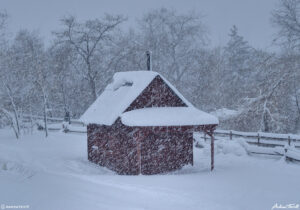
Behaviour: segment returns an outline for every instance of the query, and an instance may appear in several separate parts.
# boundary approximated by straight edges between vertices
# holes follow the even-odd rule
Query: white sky
[[[22,28],[23,29],[38,30],[47,41],[51,39],[51,32],[59,27],[59,19],[65,15],[70,14],[75,15],[80,19],[84,19],[100,17],[105,13],[122,14],[128,17],[129,21],[126,26],[131,27],[135,27],[135,19],[141,17],[143,13],[155,8],[165,7],[175,9],[180,12],[196,11],[205,15],[204,21],[210,31],[211,44],[215,46],[226,43],[230,27],[234,24],[238,27],[240,32],[250,44],[256,47],[264,49],[270,49],[271,41],[276,30],[270,26],[270,14],[276,5],[277,0],[46,0],[0,0],[0,9],[6,9],[10,16],[9,28],[11,32],[15,32]]]

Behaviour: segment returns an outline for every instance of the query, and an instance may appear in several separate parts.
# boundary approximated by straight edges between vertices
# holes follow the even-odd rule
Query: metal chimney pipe
[[[151,56],[152,58],[151,53],[152,55],[151,51],[147,50],[149,51],[146,51],[147,65],[147,69],[148,71],[152,71],[152,60]]]

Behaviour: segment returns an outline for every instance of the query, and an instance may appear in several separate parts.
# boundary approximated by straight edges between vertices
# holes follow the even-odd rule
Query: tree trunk
[[[93,100],[94,102],[97,98],[96,87],[95,82],[96,81],[92,80],[90,82],[92,94]]]
[[[91,88],[92,98],[93,96],[93,101],[95,101],[97,99],[96,86],[94,77],[92,75],[92,70],[91,65],[88,57],[86,60],[86,62],[88,70],[88,74],[89,84]]]
[[[17,108],[15,104],[13,96],[12,96],[10,87],[6,84],[5,85],[7,91],[8,97],[9,95],[10,102],[12,106],[14,115],[14,119],[12,119],[13,128],[15,132],[17,140],[19,138],[20,134],[20,129],[19,116]],[[15,122],[15,123],[13,122],[14,120]]]
[[[45,136],[48,137],[48,130],[47,115],[47,98],[44,88],[42,88],[43,94],[43,106],[44,118],[44,122]]]
[[[0,112],[2,112],[6,118],[10,121],[11,124],[11,128],[12,126],[14,132],[17,139],[19,138],[19,133],[17,131],[16,126],[14,122],[14,118],[11,113],[3,108],[0,108]]]

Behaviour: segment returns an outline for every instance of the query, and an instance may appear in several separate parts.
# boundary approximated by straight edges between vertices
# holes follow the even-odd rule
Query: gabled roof
[[[163,80],[183,102],[189,107],[195,107],[183,97],[175,87],[171,84],[163,77],[159,73],[152,71],[130,71],[128,72],[119,72],[114,74],[112,83],[107,86],[104,91],[96,100],[87,110],[81,117],[81,121],[86,124],[91,123],[106,125],[112,125],[117,119],[117,118],[122,116],[122,114],[130,105],[154,79],[157,76],[161,77]]]

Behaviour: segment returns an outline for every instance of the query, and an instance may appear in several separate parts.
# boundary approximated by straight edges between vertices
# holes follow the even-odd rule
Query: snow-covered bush
[[[215,143],[215,150],[217,155],[218,153],[225,154],[233,154],[237,156],[240,156],[247,155],[247,153],[245,149],[241,144],[239,141],[233,140],[217,140]]]

